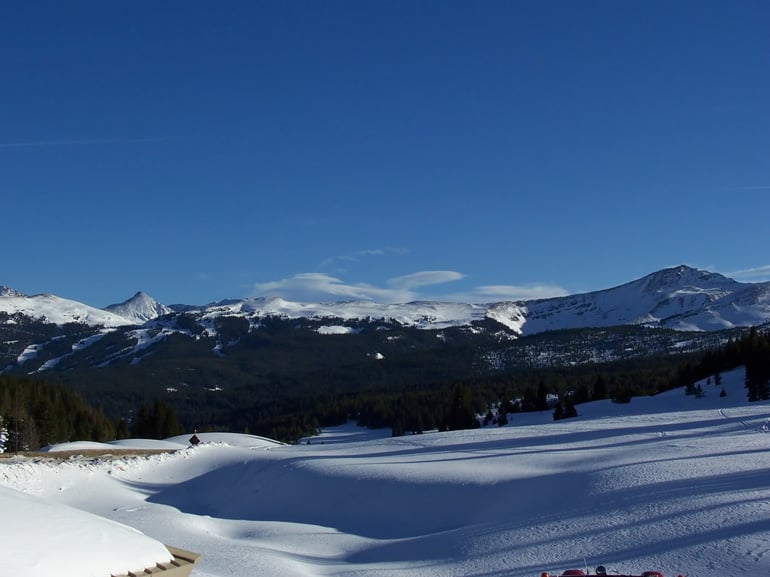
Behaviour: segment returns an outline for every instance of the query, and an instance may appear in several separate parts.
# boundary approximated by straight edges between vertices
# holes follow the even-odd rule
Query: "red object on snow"
[[[587,573],[580,569],[569,569],[562,572],[558,577],[609,577],[604,566],[599,566],[595,573]],[[663,573],[659,571],[644,571],[641,575],[637,574],[623,574],[613,573],[611,577],[664,577]],[[542,572],[541,577],[557,577],[556,574],[546,572]],[[681,574],[676,577],[683,577]]]

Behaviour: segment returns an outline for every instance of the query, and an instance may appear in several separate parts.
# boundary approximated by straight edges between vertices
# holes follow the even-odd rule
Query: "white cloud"
[[[454,302],[481,303],[527,300],[547,298],[570,294],[564,288],[554,285],[540,284],[519,286],[511,285],[489,285],[472,288],[467,292],[448,295],[426,295],[417,289],[465,279],[466,275],[454,271],[422,271],[411,274],[395,277],[387,281],[387,287],[376,286],[368,283],[348,283],[335,276],[323,273],[300,273],[284,279],[254,284],[254,296],[275,296],[298,302],[322,302],[352,300],[368,300],[384,303],[403,303],[418,300],[437,300]]]
[[[465,275],[455,271],[423,271],[407,275],[396,277],[388,281],[388,284],[394,287],[400,287],[406,289],[410,289],[422,286],[429,286],[464,279]]]
[[[741,280],[757,282],[766,281],[770,281],[770,265],[765,265],[757,267],[732,272],[724,273],[727,276],[736,280]]]
[[[377,287],[366,283],[346,283],[334,276],[321,273],[301,273],[282,280],[255,284],[255,292],[257,296],[278,296],[291,300],[303,302],[317,302],[345,300],[372,300],[385,303],[396,302],[407,302],[414,299],[413,293],[407,290],[395,288],[390,289]]]
[[[542,299],[563,296],[570,294],[566,289],[557,285],[543,284],[532,284],[530,285],[489,285],[476,287],[472,289],[467,293],[460,295],[454,295],[451,299],[464,302],[477,303],[487,303],[505,301],[516,301]]]

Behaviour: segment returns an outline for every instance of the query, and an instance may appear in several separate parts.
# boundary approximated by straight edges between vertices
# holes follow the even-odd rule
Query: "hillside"
[[[329,430],[299,445],[287,446],[249,435],[201,434],[205,444],[190,449],[186,436],[160,441],[138,440],[102,445],[115,455],[130,447],[177,448],[174,454],[57,460],[17,457],[0,461],[0,485],[78,508],[136,528],[152,538],[203,554],[193,574],[199,577],[239,577],[246,575],[393,577],[537,577],[543,572],[603,564],[613,573],[636,573],[653,569],[672,575],[704,576],[729,569],[729,575],[764,577],[770,569],[770,489],[763,456],[770,448],[770,407],[767,402],[747,404],[742,393],[743,370],[723,375],[727,397],[719,397],[713,384],[702,382],[704,398],[687,397],[681,389],[623,404],[601,401],[581,406],[580,418],[553,423],[549,414],[520,415],[509,426],[391,438],[348,426]],[[6,541],[14,521],[0,527],[0,540]],[[78,450],[78,443],[52,447],[52,451]],[[81,568],[88,566],[88,546],[81,558]],[[18,561],[7,554],[0,565]]]

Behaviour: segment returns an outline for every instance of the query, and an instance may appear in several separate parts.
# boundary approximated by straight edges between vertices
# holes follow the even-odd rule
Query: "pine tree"
[[[448,430],[456,430],[476,428],[479,424],[472,407],[471,394],[470,389],[466,386],[462,384],[458,384],[455,389],[447,420],[447,426]]]
[[[759,335],[753,326],[748,335],[741,344],[745,360],[745,385],[749,402],[753,402],[770,399],[770,342],[766,335]]]
[[[607,398],[608,389],[606,380],[600,373],[597,377],[594,383],[593,394],[593,400],[601,400]]]
[[[123,419],[120,419],[116,424],[115,430],[116,428],[115,439],[125,439],[129,437],[130,433],[127,422]]]
[[[565,406],[564,407],[564,418],[573,418],[578,416],[578,414],[574,403],[571,398],[566,398],[564,402]]]
[[[183,430],[173,409],[161,399],[157,399],[151,407],[148,403],[144,403],[140,406],[135,419],[131,431],[132,437],[139,438],[162,439],[182,434]]]
[[[544,381],[540,381],[537,386],[536,401],[536,410],[540,411],[547,410],[549,407],[547,399],[548,397],[548,390],[546,385]]]

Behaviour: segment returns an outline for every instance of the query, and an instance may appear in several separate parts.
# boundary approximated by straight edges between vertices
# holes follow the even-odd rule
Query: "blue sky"
[[[384,1],[154,1],[22,2],[4,4],[0,21],[0,168],[4,246],[0,282],[29,294],[50,292],[100,307],[122,301],[141,289],[163,303],[201,304],[227,298],[278,294],[294,300],[372,299],[393,302],[425,298],[483,302],[605,289],[681,263],[727,274],[741,281],[770,281],[770,4],[764,1]]]

